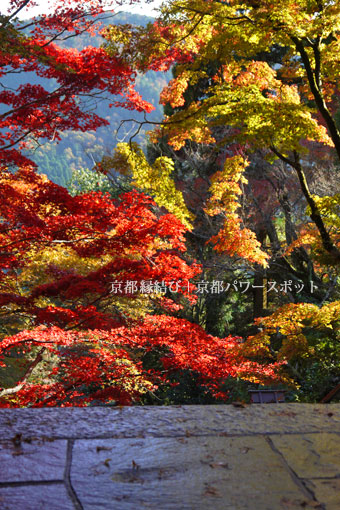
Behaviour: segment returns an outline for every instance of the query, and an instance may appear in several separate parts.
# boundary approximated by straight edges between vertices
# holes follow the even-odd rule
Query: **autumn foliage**
[[[48,79],[47,85],[34,84],[34,81],[21,85],[15,90],[5,87],[0,93],[0,102],[3,106],[0,116],[0,157],[2,165],[33,164],[22,150],[35,148],[41,139],[59,140],[62,132],[66,130],[94,130],[101,126],[108,125],[108,121],[93,112],[93,101],[103,97],[115,97],[111,101],[111,106],[119,106],[140,111],[151,111],[154,107],[143,100],[134,88],[135,71],[117,56],[109,55],[103,48],[87,47],[82,50],[61,48],[58,43],[85,31],[90,32],[100,28],[100,17],[104,12],[103,2],[96,0],[87,0],[70,5],[64,1],[58,1],[52,13],[34,19],[29,23],[20,22],[12,23],[10,18],[3,17],[0,23],[0,77],[13,74],[32,73],[41,79]],[[13,2],[13,13],[23,11],[26,5],[34,2],[23,1]],[[50,86],[52,79],[54,84],[52,89]]]
[[[18,374],[15,381],[0,390],[0,405],[5,407],[84,406],[100,403],[125,405],[140,401],[148,394],[157,399],[157,390],[178,385],[181,374],[189,374],[205,395],[226,403],[230,395],[225,381],[242,379],[255,384],[303,385],[317,366],[331,371],[334,382],[339,376],[339,310],[338,267],[340,259],[339,194],[321,187],[322,179],[314,177],[340,158],[340,135],[337,121],[340,41],[339,2],[289,1],[171,1],[163,10],[159,20],[144,27],[112,26],[102,31],[103,47],[78,50],[62,49],[57,41],[95,28],[96,17],[104,12],[101,2],[94,0],[71,6],[61,0],[53,14],[36,18],[28,28],[6,16],[0,19],[0,75],[27,72],[55,81],[53,90],[29,83],[1,91],[0,138],[0,286],[1,324],[0,363],[5,367],[14,362]],[[148,135],[157,156],[150,158],[134,143],[121,143],[96,166],[96,170],[112,177],[123,175],[133,190],[116,198],[99,192],[81,193],[75,196],[38,173],[23,151],[34,148],[42,139],[59,140],[63,130],[94,130],[108,123],[93,111],[91,100],[107,97],[111,105],[147,112],[153,108],[133,89],[137,73],[168,70],[175,63],[174,76],[159,98],[166,111],[163,121]],[[232,271],[267,286],[268,277],[287,275],[302,287],[315,278],[320,288],[316,295],[306,290],[302,297],[287,292],[283,298],[277,295],[267,309],[263,299],[252,330],[243,338],[225,333],[215,337],[204,330],[213,301],[198,295],[196,284],[201,277],[229,276]],[[230,293],[216,299],[225,315],[223,332],[229,329],[227,304]],[[140,289],[157,281],[161,286],[153,293]],[[20,10],[29,2],[16,0],[11,3]],[[202,302],[208,312],[200,314]],[[168,290],[175,283],[176,293]]]
[[[123,38],[130,28],[122,26],[112,32],[107,46],[116,48],[119,40],[121,57],[142,72],[146,62],[156,62],[161,69],[163,54],[165,66],[169,54],[180,53],[173,78],[161,94],[160,100],[165,107],[164,122],[150,133],[151,141],[177,158],[177,177],[187,206],[197,200],[196,189],[188,190],[185,184],[195,182],[194,175],[204,180],[206,192],[201,194],[194,234],[213,244],[221,257],[218,261],[222,273],[226,254],[236,260],[243,259],[236,267],[266,285],[265,271],[258,266],[267,266],[267,276],[274,279],[284,275],[292,282],[306,287],[313,279],[319,285],[318,296],[310,292],[302,296],[285,295],[281,301],[278,297],[267,311],[261,296],[260,314],[271,316],[260,318],[256,309],[257,325],[264,330],[250,337],[244,345],[244,355],[269,355],[288,362],[290,372],[299,383],[304,383],[303,371],[308,364],[309,377],[315,366],[332,367],[334,381],[339,381],[338,324],[336,317],[339,297],[338,272],[340,257],[338,219],[338,169],[340,154],[339,109],[339,2],[317,1],[241,1],[222,2],[215,0],[173,1],[164,8],[158,21],[152,25],[152,38],[148,39],[149,27],[140,30],[138,38]],[[214,167],[204,167],[208,150],[222,155]],[[202,233],[202,210],[213,219],[205,219],[206,231],[216,230],[211,238]],[[335,310],[334,322],[330,325],[321,318],[327,316],[329,307]],[[202,257],[208,269],[214,264]],[[292,332],[284,330],[288,320]],[[128,51],[133,50],[133,60]]]
[[[28,358],[22,380],[15,386],[15,392],[7,390],[2,391],[3,406],[85,405],[92,401],[112,401],[124,404],[137,400],[140,395],[166,382],[174,370],[191,370],[199,375],[207,389],[217,396],[228,398],[220,387],[225,377],[240,375],[256,380],[276,380],[275,364],[266,368],[239,356],[237,338],[219,339],[206,334],[201,328],[186,321],[165,315],[149,315],[154,306],[169,313],[180,308],[181,304],[161,294],[145,295],[127,290],[123,293],[112,293],[112,282],[119,281],[123,286],[132,281],[136,283],[154,281],[179,284],[176,295],[194,301],[192,280],[201,270],[196,264],[188,265],[183,259],[185,227],[172,215],[152,212],[156,205],[149,197],[137,192],[128,193],[115,203],[110,196],[98,192],[71,197],[68,192],[30,169],[22,169],[14,174],[4,171],[1,181],[2,200],[0,214],[3,219],[0,231],[2,251],[1,290],[2,319],[4,330],[12,334],[3,337],[1,344],[2,357],[14,352],[18,359]],[[162,369],[144,369],[142,355],[151,350],[158,352]],[[33,371],[38,364],[44,367],[44,377]]]

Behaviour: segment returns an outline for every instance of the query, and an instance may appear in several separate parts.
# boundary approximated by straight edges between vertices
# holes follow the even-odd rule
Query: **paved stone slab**
[[[67,493],[65,486],[61,484],[37,485],[15,487],[0,487],[0,506],[1,510],[75,510],[75,509]]]
[[[263,437],[251,437],[205,437],[159,438],[104,440],[79,440],[74,444],[71,474],[71,481],[84,510],[135,510],[144,509],[165,510],[277,510],[307,508],[314,503],[305,491],[295,483],[282,463],[281,457],[274,452]]]
[[[277,449],[282,453],[289,465],[300,478],[340,477],[340,434],[321,433],[319,434],[307,434],[297,436],[285,435],[275,436],[271,438]],[[339,510],[340,508],[340,492],[339,494]]]
[[[336,479],[316,479],[306,482],[306,486],[314,493],[316,498],[320,503],[324,505],[327,510],[340,510],[340,478]]]
[[[66,462],[67,441],[63,440],[48,441],[38,440],[28,442],[13,438],[12,440],[0,442],[0,483],[11,482],[41,481],[52,480],[63,480]]]
[[[15,434],[24,432],[26,437],[80,438],[101,437],[171,437],[182,436],[188,433],[202,436],[224,434],[232,435],[289,433],[340,432],[340,405],[280,404],[257,405],[253,404],[243,409],[225,405],[199,406],[155,406],[116,408],[105,408],[23,409],[0,409],[0,438],[8,439]]]
[[[299,509],[340,510],[340,449],[340,405],[269,404],[238,408],[231,406],[187,406],[114,408],[28,409],[0,410],[0,510],[141,510],[145,509],[170,510],[294,510]]]

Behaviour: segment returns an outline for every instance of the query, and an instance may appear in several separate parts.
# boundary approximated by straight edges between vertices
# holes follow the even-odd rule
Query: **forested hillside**
[[[130,112],[122,108],[110,108],[109,105],[113,98],[93,102],[91,109],[110,123],[110,125],[85,132],[70,130],[63,133],[59,142],[53,138],[43,142],[40,147],[35,145],[32,151],[25,152],[38,165],[39,171],[46,174],[51,180],[61,185],[66,185],[70,180],[72,172],[93,167],[95,162],[99,161],[104,154],[110,153],[119,141],[129,139],[137,129],[137,125],[132,122],[123,125],[118,134],[117,131],[123,119],[130,119],[143,120],[144,116],[138,112]],[[139,75],[136,80],[136,89],[144,99],[154,105],[155,110],[149,114],[148,119],[160,121],[162,115],[162,108],[159,103],[160,92],[169,80],[171,76],[170,72],[156,72],[151,70],[147,73]],[[35,85],[42,85],[51,91],[55,85],[55,81],[42,78],[31,73],[22,73],[18,75],[10,74],[5,77],[3,84],[13,89],[19,85],[28,82]],[[63,48],[75,48],[80,51],[87,46],[100,47],[104,41],[100,35],[95,35],[85,32],[74,37],[66,39],[59,44]],[[149,17],[127,13],[121,13],[111,14],[107,12],[102,17],[102,28],[109,24],[116,24],[127,23],[133,25],[142,26],[153,19]],[[134,139],[145,146],[145,129],[141,129]]]

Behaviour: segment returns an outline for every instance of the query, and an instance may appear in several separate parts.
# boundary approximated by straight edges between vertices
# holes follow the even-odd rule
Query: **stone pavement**
[[[0,409],[0,510],[140,510],[144,509],[171,510],[276,510],[315,509],[340,510],[340,404],[313,405],[307,404],[255,404],[242,408],[227,406],[172,406],[166,407],[94,408]]]

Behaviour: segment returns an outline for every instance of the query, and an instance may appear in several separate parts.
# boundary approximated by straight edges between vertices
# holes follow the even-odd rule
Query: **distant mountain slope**
[[[59,143],[53,140],[47,142],[43,141],[41,146],[33,151],[27,153],[38,165],[40,173],[46,174],[50,179],[59,184],[64,185],[71,179],[72,171],[92,167],[94,162],[99,160],[103,154],[112,151],[118,141],[127,140],[136,131],[136,125],[130,122],[122,126],[117,134],[118,127],[123,119],[130,119],[143,120],[143,114],[133,111],[129,111],[122,108],[108,107],[112,97],[106,101],[102,101],[94,106],[94,111],[110,122],[110,126],[100,128],[96,131],[89,131],[85,133],[78,131],[70,131],[62,133],[62,139]],[[151,71],[145,75],[136,77],[136,89],[142,96],[146,100],[154,105],[156,109],[147,117],[151,120],[160,120],[162,116],[162,107],[158,104],[160,91],[171,78],[171,73],[158,73]],[[7,77],[5,85],[16,89],[20,84],[30,82],[34,84],[40,84],[50,90],[55,85],[53,80],[41,79],[32,73],[25,73]],[[62,46],[80,50],[87,46],[99,46],[103,43],[103,39],[100,35],[93,36],[85,33],[75,37],[71,38],[63,42]],[[144,25],[153,19],[149,17],[127,13],[117,13],[105,20],[104,25],[127,23],[137,25]],[[145,143],[145,128],[133,139],[141,144]]]

